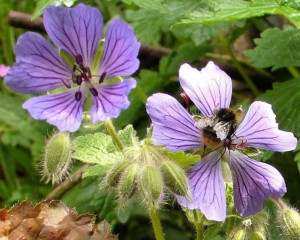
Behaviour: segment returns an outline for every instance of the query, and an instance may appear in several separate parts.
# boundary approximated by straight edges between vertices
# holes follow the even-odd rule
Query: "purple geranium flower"
[[[68,65],[51,44],[39,34],[31,32],[27,32],[20,37],[15,47],[16,62],[6,75],[5,80],[8,87],[19,93],[36,93],[62,87],[70,88],[70,90],[56,94],[34,97],[26,101],[23,106],[36,119],[45,119],[49,123],[56,126],[61,131],[75,132],[81,125],[84,102],[90,91],[93,98],[91,113],[91,121],[94,123],[118,116],[122,109],[126,109],[130,104],[127,97],[131,89],[135,88],[137,82],[132,77],[117,83],[108,84],[106,79],[133,74],[139,68],[139,61],[137,57],[140,45],[135,38],[133,29],[124,22],[116,18],[108,26],[100,64],[94,64],[95,56],[99,46],[103,27],[103,19],[99,9],[80,4],[73,8],[67,8],[50,6],[44,12],[44,24],[47,32],[53,42],[61,49],[69,55],[73,62],[73,66]]]
[[[217,67],[213,62],[209,62],[207,66],[200,71],[186,64],[182,65],[179,71],[180,84],[190,98],[203,114],[207,125],[199,124],[173,97],[161,93],[155,94],[148,98],[146,107],[154,127],[152,137],[155,145],[165,145],[169,151],[189,150],[204,147],[204,130],[211,130],[211,134],[222,143],[212,151],[208,155],[188,172],[189,184],[193,201],[191,203],[182,197],[176,198],[181,205],[190,209],[200,209],[209,220],[223,221],[226,216],[226,198],[221,166],[222,159],[228,161],[232,175],[234,191],[234,200],[237,211],[241,216],[248,216],[256,213],[263,208],[263,202],[270,197],[275,199],[282,196],[287,192],[284,180],[280,173],[273,167],[265,163],[255,161],[239,151],[248,147],[252,147],[281,152],[294,150],[298,141],[291,132],[280,131],[270,104],[258,101],[251,104],[248,111],[240,125],[236,126],[232,125],[232,133],[227,138],[215,133],[220,126],[225,127],[228,122],[219,122],[214,125],[216,114],[229,108],[232,91],[232,82],[229,76]]]

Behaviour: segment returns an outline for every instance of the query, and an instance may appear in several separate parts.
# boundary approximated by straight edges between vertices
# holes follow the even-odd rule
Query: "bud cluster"
[[[269,216],[266,211],[262,211],[258,213],[243,220],[241,224],[234,229],[233,230],[230,234],[228,238],[228,240],[267,240],[267,225]]]
[[[128,202],[128,200],[135,196],[141,197],[146,206],[151,209],[158,208],[164,194],[167,191],[171,193],[189,198],[188,189],[188,181],[184,170],[175,162],[170,160],[162,154],[160,147],[152,146],[151,143],[147,141],[137,142],[134,146],[124,149],[123,159],[115,164],[108,172],[103,182],[105,187],[110,187],[115,189],[119,198],[119,202],[123,205]]]

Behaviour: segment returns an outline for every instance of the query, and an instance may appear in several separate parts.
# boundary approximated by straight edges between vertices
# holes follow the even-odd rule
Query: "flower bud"
[[[252,234],[249,238],[249,240],[266,240],[267,238],[265,232],[255,231],[253,232],[252,233]]]
[[[126,161],[117,162],[110,170],[107,174],[104,182],[106,186],[115,187],[119,184],[120,180],[120,178],[122,174],[131,162],[131,160],[124,160]]]
[[[174,162],[172,161],[163,161],[161,168],[165,185],[167,186],[172,193],[186,197],[188,199],[190,199],[189,193],[188,182],[186,175],[183,169]]]
[[[44,160],[42,164],[42,174],[44,179],[48,182],[52,179],[52,183],[60,182],[67,173],[71,162],[71,149],[72,149],[70,137],[69,138],[69,133],[65,132],[59,132],[52,135],[49,139],[46,145],[45,151]]]
[[[118,186],[118,194],[121,201],[125,202],[133,196],[137,188],[137,181],[139,173],[138,170],[139,170],[139,166],[137,163],[133,163],[126,168],[121,177],[120,182]]]
[[[300,217],[299,213],[295,209],[287,207],[282,212],[280,216],[279,214],[278,221],[280,223],[280,227],[282,230],[283,234],[287,236],[289,239],[298,240],[300,239]]]
[[[143,170],[141,173],[141,176],[139,184],[140,189],[142,196],[143,196],[146,203],[150,208],[156,208],[158,207],[159,199],[163,189],[163,180],[160,172],[158,168],[152,165],[147,165]]]
[[[247,238],[247,230],[242,227],[238,228],[238,229],[233,231],[227,239],[228,240],[246,240]]]

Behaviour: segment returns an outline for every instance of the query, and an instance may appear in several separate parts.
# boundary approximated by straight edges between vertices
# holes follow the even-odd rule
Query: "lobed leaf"
[[[300,38],[300,30],[289,26],[285,26],[282,30],[278,28],[274,28],[268,29],[261,34],[261,38],[254,40],[257,46],[253,49],[245,51],[245,55],[248,56],[255,66],[260,68],[273,67],[272,70],[275,70],[279,68],[290,66],[300,66],[300,44],[299,46]]]
[[[73,142],[74,148],[74,152],[72,157],[83,162],[88,163],[93,163],[105,166],[113,163],[121,158],[121,154],[113,143],[111,137],[103,133],[97,133],[93,134],[90,134],[83,136],[76,137]]]
[[[291,22],[297,27],[300,27],[300,13],[298,10],[300,4],[295,1],[291,4],[288,4],[288,2],[279,0],[254,0],[250,1],[242,0],[237,0],[233,1],[227,0],[205,0],[206,4],[212,9],[210,10],[204,9],[204,8],[188,13],[186,18],[177,23],[175,26],[182,26],[198,24],[212,24],[216,23],[234,21],[251,18],[263,16],[267,14],[273,15],[278,14],[282,14]]]
[[[300,136],[300,130],[299,126],[300,118],[300,78],[295,79],[280,83],[273,83],[273,90],[269,90],[264,94],[260,95],[258,99],[272,104],[272,107],[277,117],[276,119],[279,124],[280,129],[293,132],[296,136]]]

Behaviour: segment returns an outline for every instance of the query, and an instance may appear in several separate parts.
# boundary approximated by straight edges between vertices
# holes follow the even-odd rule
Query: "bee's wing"
[[[223,122],[218,122],[213,128],[215,131],[217,136],[221,141],[225,139],[227,136],[230,130],[230,128],[232,124],[232,122],[225,122],[221,121]]]
[[[197,127],[202,128],[209,127],[213,127],[216,123],[218,120],[217,116],[215,115],[211,115],[211,116],[195,119],[196,120],[195,125]]]

